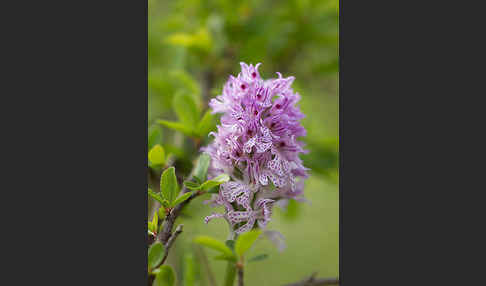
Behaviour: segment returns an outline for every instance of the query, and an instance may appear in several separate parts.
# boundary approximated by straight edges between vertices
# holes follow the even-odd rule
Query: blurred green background
[[[230,74],[236,75],[240,69],[239,61],[256,64],[261,61],[260,72],[263,78],[276,77],[275,72],[281,72],[284,77],[291,75],[297,77],[292,87],[303,96],[299,106],[306,115],[302,122],[309,134],[303,139],[311,153],[303,157],[306,166],[312,169],[311,176],[306,183],[305,194],[310,203],[292,203],[287,210],[276,209],[268,229],[281,231],[286,239],[287,249],[280,253],[270,242],[262,240],[251,250],[251,254],[269,253],[269,259],[248,264],[245,275],[246,285],[280,285],[296,281],[317,272],[319,277],[338,277],[339,222],[338,155],[338,0],[246,1],[210,0],[206,1],[190,0],[173,1],[149,0],[148,44],[149,48],[149,95],[148,112],[149,148],[160,143],[171,156],[177,171],[185,176],[190,170],[197,150],[193,143],[183,135],[157,124],[156,119],[175,120],[176,116],[172,108],[173,95],[182,90],[190,93],[204,113],[210,98],[220,94],[224,83]],[[190,242],[195,235],[206,234],[225,241],[228,231],[224,220],[215,220],[206,226],[202,218],[214,210],[201,203],[208,197],[200,197],[191,202],[186,211],[186,215],[177,222],[184,223],[185,227],[169,257],[169,261],[180,274],[183,257],[187,252],[194,252],[197,259],[201,259],[199,251]],[[219,285],[224,277],[225,262],[211,260],[215,253],[206,250],[212,268]],[[199,285],[208,285],[205,267],[201,265]],[[205,137],[202,144],[207,144],[209,138]]]

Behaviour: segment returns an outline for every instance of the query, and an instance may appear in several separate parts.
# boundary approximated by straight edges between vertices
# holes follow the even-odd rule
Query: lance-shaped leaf
[[[216,125],[214,122],[214,118],[210,110],[207,110],[199,122],[196,130],[197,134],[201,137],[206,137],[209,132],[213,130],[215,130]]]
[[[158,201],[162,204],[164,200],[159,193],[156,193],[151,190],[153,189],[148,188],[148,195],[154,199]]]
[[[172,204],[172,206],[175,206],[183,202],[189,198],[192,194],[191,192],[186,192],[188,193],[185,193],[180,196],[175,200],[174,201]]]
[[[160,242],[154,242],[156,243],[152,244],[148,250],[148,266],[150,270],[154,268],[159,264],[160,264],[163,258],[164,254],[164,247],[162,243]]]
[[[191,253],[186,253],[184,257],[184,261],[183,280],[183,285],[186,286],[193,286],[195,285],[196,275],[196,267],[194,257]]]
[[[148,224],[148,230],[150,235],[154,235],[155,231],[156,233],[155,228],[152,222],[149,221]]]
[[[175,283],[175,275],[173,269],[168,265],[162,265],[158,270],[155,279],[153,283],[153,286],[173,286]]]
[[[160,127],[156,125],[155,125],[150,128],[149,127],[148,136],[148,148],[150,149],[157,144],[161,142],[162,138],[162,133]]]
[[[201,190],[208,190],[223,183],[227,182],[231,179],[230,178],[227,174],[222,174],[214,178],[203,183],[200,187]]]
[[[262,254],[255,256],[249,259],[248,262],[255,262],[263,260],[268,258],[268,254]]]
[[[173,167],[169,167],[171,168],[168,168],[163,172],[161,177],[160,186],[162,197],[168,201],[171,206],[179,193],[179,189],[176,176],[175,173],[175,168]]]
[[[148,157],[150,161],[153,165],[163,165],[165,162],[165,153],[164,149],[161,145],[157,144],[149,151],[148,156]]]
[[[226,256],[229,257],[234,257],[234,255],[230,248],[227,247],[224,243],[213,238],[208,236],[199,236],[194,239],[194,242],[215,250],[220,252]]]
[[[234,255],[229,256],[225,254],[220,254],[222,255],[215,256],[214,259],[217,260],[224,260],[229,261],[236,262],[236,256]]]
[[[235,245],[235,251],[237,255],[241,258],[245,253],[253,244],[259,236],[261,234],[261,230],[251,230],[251,231],[241,234],[237,239]]]
[[[176,122],[164,120],[157,120],[157,124],[158,123],[171,129],[181,132],[186,135],[191,137],[194,136],[194,132],[193,132],[192,128],[191,128],[180,122]]]
[[[192,190],[199,190],[200,188],[200,184],[197,183],[192,181],[184,181],[184,186],[189,189]]]
[[[181,91],[174,96],[173,103],[173,107],[178,117],[180,122],[186,126],[187,128],[192,129],[197,125],[200,118],[200,112],[195,102],[193,97],[186,92],[185,91]]]
[[[152,223],[154,230],[153,232],[157,233],[155,232],[157,232],[158,224],[158,215],[156,211],[153,216]]]
[[[208,154],[204,153],[199,156],[199,157],[196,164],[194,172],[194,177],[198,179],[198,180],[202,182],[206,181],[207,173],[210,161],[210,157]]]

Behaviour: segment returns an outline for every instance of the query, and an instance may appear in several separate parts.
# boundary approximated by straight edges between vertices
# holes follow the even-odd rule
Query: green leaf
[[[195,280],[196,273],[194,257],[193,257],[192,253],[187,253],[184,257],[184,264],[183,281],[183,285],[186,286],[194,286],[196,278]]]
[[[235,262],[236,261],[236,257],[233,255],[229,256],[225,254],[220,254],[222,255],[215,256],[214,259],[217,260],[222,260],[231,261]]]
[[[153,216],[152,223],[154,228],[154,232],[157,232],[158,224],[158,216],[156,211]]]
[[[161,197],[159,193],[157,193],[153,192],[149,187],[148,190],[148,195],[154,199],[158,201],[162,204],[164,199]]]
[[[187,192],[180,196],[173,202],[172,206],[175,206],[183,202],[189,198],[192,194],[191,192]]]
[[[194,100],[192,96],[191,96],[186,92],[180,92],[175,95],[173,102],[173,107],[178,117],[180,122],[184,124],[188,128],[194,130],[194,128],[197,124],[200,117],[200,113]]]
[[[210,33],[206,27],[200,27],[196,33],[188,34],[190,33],[174,33],[166,38],[166,42],[173,45],[185,47],[190,48],[195,48],[206,52],[211,50],[212,46],[212,39]]]
[[[207,110],[201,119],[197,127],[197,132],[200,137],[206,137],[209,132],[215,129],[214,117],[213,116],[210,111],[211,110]]]
[[[165,162],[165,153],[164,149],[161,145],[157,144],[149,151],[148,156],[149,160],[151,161],[153,165],[163,165]]]
[[[175,173],[175,169],[174,167],[170,167],[165,170],[162,174],[161,179],[160,186],[162,197],[168,201],[170,206],[173,202],[179,193],[179,189],[176,176]]]
[[[188,136],[194,136],[194,134],[192,128],[188,127],[184,124],[179,122],[175,122],[163,120],[157,120],[157,124],[158,123],[168,128],[173,129],[182,133]]]
[[[201,181],[198,177],[194,176],[193,178],[194,182],[198,184],[199,185],[203,183],[205,181]]]
[[[148,149],[150,149],[157,144],[161,142],[162,138],[162,133],[160,127],[156,125],[155,125],[150,128],[149,127],[148,136]]]
[[[166,212],[164,208],[159,208],[158,212],[158,216],[162,218],[164,218],[166,216]],[[163,207],[169,207],[167,206],[169,205],[165,206]]]
[[[199,157],[196,164],[194,172],[194,177],[201,181],[202,182],[206,181],[207,173],[208,168],[210,163],[210,156],[206,153],[202,153]]]
[[[235,241],[233,240],[228,240],[224,243],[231,249],[234,250],[235,245]]]
[[[159,264],[160,264],[163,258],[164,254],[164,247],[162,243],[160,242],[154,242],[156,243],[152,244],[148,250],[148,265],[149,269],[153,269],[154,268]]]
[[[200,184],[196,183],[197,182],[188,181],[184,181],[184,186],[191,190],[199,190],[200,188]]]
[[[175,90],[185,90],[192,95],[199,109],[202,104],[200,94],[201,94],[201,90],[197,81],[188,73],[182,69],[177,69],[169,72],[170,81],[175,83]]]
[[[230,178],[227,174],[222,174],[212,179],[205,182],[201,185],[201,190],[208,190],[223,183],[227,182],[231,179]]]
[[[155,228],[152,222],[151,223],[149,220],[148,225],[149,234],[152,234],[152,236],[154,232],[155,234]]]
[[[227,256],[230,257],[234,256],[233,252],[222,242],[215,239],[211,237],[202,235],[203,236],[199,236],[194,239],[194,242],[218,251]]]
[[[153,283],[153,286],[173,286],[175,282],[175,275],[173,269],[168,265],[162,265],[159,269],[159,270],[157,274]]]
[[[249,259],[248,262],[255,262],[263,260],[268,258],[268,254],[262,254],[255,256]]]
[[[235,245],[235,251],[237,255],[241,258],[245,253],[253,244],[259,236],[261,234],[261,230],[251,230],[251,231],[241,234],[237,239]]]

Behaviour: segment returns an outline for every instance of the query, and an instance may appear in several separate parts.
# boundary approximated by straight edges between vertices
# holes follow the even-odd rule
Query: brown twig
[[[244,274],[243,265],[241,265],[237,264],[237,268],[238,282],[238,286],[244,286]]]
[[[199,192],[194,192],[187,200],[179,204],[171,210],[168,214],[165,219],[165,223],[163,226],[162,232],[161,230],[158,235],[157,240],[162,242],[165,246],[172,235],[172,229],[175,222],[175,221],[180,214],[183,208],[194,198],[200,194]],[[184,187],[180,194],[183,194],[188,192],[191,191]]]
[[[177,226],[173,234],[174,235],[171,235],[165,246],[165,253],[161,263],[163,265],[167,258],[168,257],[169,251],[173,243],[176,239],[179,234],[183,231],[183,226],[182,224]]]
[[[340,284],[338,278],[316,278],[314,277],[318,274],[317,273],[313,273],[310,277],[301,281],[284,285],[285,286],[315,286],[334,285],[338,285]]]

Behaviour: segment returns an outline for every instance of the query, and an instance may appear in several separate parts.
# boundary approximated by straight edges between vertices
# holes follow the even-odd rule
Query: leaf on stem
[[[209,167],[210,160],[210,156],[208,154],[204,153],[199,156],[199,157],[196,164],[194,172],[194,177],[198,179],[198,180],[202,182],[206,181],[208,167]]]
[[[177,198],[172,204],[173,207],[183,202],[189,198],[192,194],[192,192],[188,192],[186,193],[185,193]]]
[[[160,242],[156,242],[150,246],[148,250],[148,265],[149,269],[153,269],[154,268],[159,264],[160,264],[163,258],[165,249],[164,248],[163,244]]]
[[[201,190],[208,190],[223,183],[227,182],[231,179],[230,178],[227,174],[222,174],[212,179],[205,182],[200,186]]]
[[[163,165],[165,162],[165,153],[164,149],[161,145],[157,144],[149,151],[148,156],[148,158],[152,164],[153,165]]]
[[[251,231],[241,234],[237,239],[235,245],[235,251],[237,255],[241,258],[242,258],[245,253],[253,244],[262,232],[261,230],[251,230]]]
[[[153,283],[153,286],[173,286],[175,282],[175,275],[173,269],[168,265],[162,265],[159,269],[159,270],[157,274]]]
[[[229,257],[234,257],[234,255],[230,248],[227,247],[224,243],[213,238],[208,236],[199,236],[194,239],[194,242],[204,246],[220,252],[225,255]]]
[[[160,187],[161,193],[163,198],[167,200],[171,206],[179,193],[179,189],[176,176],[175,173],[175,169],[174,167],[170,167],[165,170],[162,174],[160,183]]]

